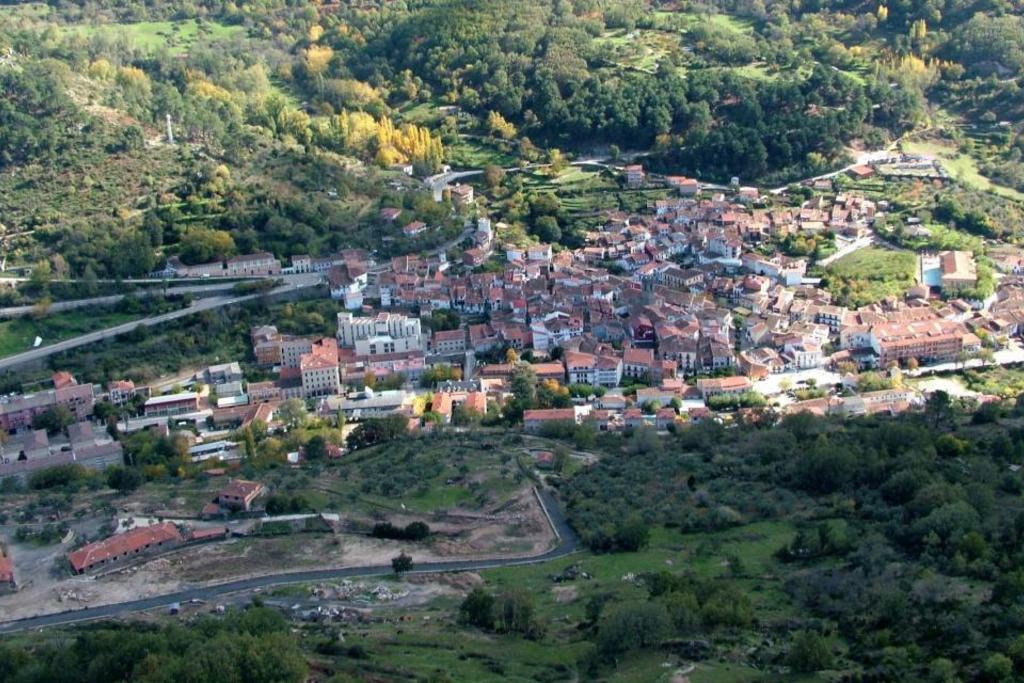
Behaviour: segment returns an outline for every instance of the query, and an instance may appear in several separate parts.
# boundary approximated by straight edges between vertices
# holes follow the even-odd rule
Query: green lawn
[[[496,165],[505,168],[515,165],[518,161],[513,155],[500,149],[494,144],[484,139],[461,137],[456,144],[446,146],[445,150],[448,163],[456,169],[479,169],[489,165]]]
[[[184,21],[162,21],[67,27],[65,30],[70,33],[78,33],[86,36],[103,35],[110,37],[125,36],[140,48],[151,51],[166,47],[171,54],[183,53],[199,42],[213,41],[232,37],[244,31],[244,27],[206,21],[200,22],[193,19]]]
[[[897,251],[878,248],[866,248],[854,252],[832,263],[826,270],[828,289],[846,305],[861,306],[877,301],[888,296],[900,296],[916,283],[917,259],[916,255],[907,251]]]
[[[399,111],[403,120],[414,124],[432,126],[437,124],[442,119],[442,114],[436,102],[420,102],[413,104],[408,104],[402,107]]]
[[[51,315],[39,320],[28,317],[0,321],[0,358],[31,349],[34,340],[37,335],[42,338],[42,347],[89,332],[114,326],[131,320],[134,315],[107,310],[90,310],[86,309]]]
[[[630,31],[619,29],[607,31],[595,40],[595,44],[607,50],[611,61],[620,68],[629,68],[652,72],[661,60],[671,53],[678,52],[680,47],[679,35],[673,32],[647,29]]]
[[[750,20],[729,14],[682,11],[659,10],[653,13],[659,27],[668,28],[677,25],[681,25],[685,28],[691,25],[699,23],[708,23],[720,28],[745,33],[754,33],[754,24]]]

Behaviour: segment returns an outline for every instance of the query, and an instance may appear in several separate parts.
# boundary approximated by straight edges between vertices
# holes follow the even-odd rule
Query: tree
[[[182,239],[180,245],[180,258],[187,264],[194,264],[205,263],[225,258],[235,252],[235,244],[231,234],[226,231],[197,227],[189,230]]]
[[[253,459],[256,455],[256,445],[254,436],[250,425],[243,430],[243,435],[245,454],[248,459]]]
[[[82,290],[82,294],[88,297],[95,296],[98,291],[98,278],[94,269],[91,264],[86,266],[83,272],[81,283]]]
[[[497,597],[495,607],[495,630],[504,633],[515,633],[523,635],[529,638],[537,638],[543,630],[535,615],[535,608],[532,596],[523,589],[514,589],[503,592]]]
[[[670,619],[665,606],[659,602],[629,601],[611,607],[604,615],[598,629],[597,641],[599,652],[607,656],[658,645],[670,631]]]
[[[459,618],[460,622],[488,630],[492,629],[494,625],[496,600],[493,595],[480,588],[475,588],[463,601],[459,609]]]
[[[487,118],[487,128],[490,133],[505,140],[510,140],[514,138],[517,132],[515,126],[509,122],[498,112],[494,111],[490,111]]]
[[[121,466],[115,466],[107,468],[107,483],[110,488],[114,489],[123,495],[128,493],[138,488],[143,482],[143,476],[134,468],[129,468]]]
[[[568,162],[564,154],[559,149],[553,148],[548,152],[548,161],[551,173],[556,175],[562,171],[567,167]]]
[[[305,447],[305,457],[311,461],[319,461],[325,459],[327,455],[327,443],[325,439],[322,435],[317,434],[308,441]]]
[[[641,550],[649,544],[650,533],[650,529],[643,521],[638,518],[634,518],[621,523],[616,528],[614,534],[614,540],[616,548],[623,551],[634,552]]]
[[[960,679],[957,675],[957,670],[954,662],[946,658],[936,658],[931,661],[928,668],[928,674],[927,681],[930,683],[959,683]]]
[[[523,411],[533,408],[536,401],[536,372],[528,365],[521,363],[513,372],[510,378],[510,386],[513,398],[506,403],[505,410],[506,417],[512,421],[517,421],[522,418]]]
[[[911,39],[916,43],[919,43],[925,39],[927,35],[927,22],[923,19],[918,19],[911,24],[910,35]]]
[[[925,414],[926,418],[933,428],[938,429],[945,426],[953,420],[955,413],[950,396],[946,391],[938,390],[933,392],[928,398],[925,405]]]
[[[301,399],[295,398],[285,400],[279,407],[277,413],[279,418],[290,428],[294,428],[299,426],[305,422],[308,412],[304,402]]]
[[[75,422],[75,416],[71,413],[69,409],[62,405],[54,405],[42,413],[35,416],[32,421],[34,429],[44,429],[50,434],[56,434],[64,431],[67,427]]]
[[[52,279],[52,269],[50,263],[45,260],[41,260],[32,269],[29,278],[28,287],[32,292],[41,293],[47,291]]]
[[[42,297],[34,304],[31,311],[31,315],[34,320],[40,320],[46,317],[50,312],[53,300],[48,297]]]
[[[556,217],[548,215],[538,217],[535,223],[533,232],[540,240],[550,243],[556,243],[560,241],[563,236]]]
[[[492,189],[499,187],[504,181],[506,177],[506,173],[504,169],[494,164],[485,166],[484,171],[484,180],[488,188]]]
[[[360,422],[347,438],[347,444],[350,449],[364,448],[378,443],[382,443],[394,440],[408,432],[408,417],[399,414],[378,418],[369,418]]]
[[[664,604],[670,618],[675,633],[679,635],[687,635],[697,630],[700,626],[701,619],[700,614],[699,602],[693,593],[681,590],[674,590],[662,596],[659,600]]]
[[[396,575],[401,575],[401,574],[412,570],[413,566],[413,562],[412,558],[404,553],[392,558],[391,563],[393,571]]]
[[[312,45],[304,52],[304,65],[307,72],[311,78],[315,79],[323,75],[329,65],[333,55],[333,51],[329,46],[321,45]]]
[[[994,653],[985,659],[982,668],[985,680],[994,682],[1010,680],[1013,674],[1013,663],[1011,659],[1000,653]]]
[[[832,654],[825,639],[815,632],[811,631],[800,631],[796,636],[787,656],[787,664],[797,672],[810,673],[830,668],[833,660]]]

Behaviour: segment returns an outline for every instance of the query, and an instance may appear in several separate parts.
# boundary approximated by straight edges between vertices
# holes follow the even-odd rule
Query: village
[[[321,273],[331,297],[346,309],[338,314],[336,338],[303,338],[278,333],[273,320],[251,331],[256,365],[279,374],[276,381],[233,383],[217,399],[249,406],[296,397],[325,415],[342,411],[347,418],[431,412],[450,423],[453,409],[464,404],[481,415],[504,404],[511,374],[527,364],[538,379],[574,389],[557,413],[528,413],[527,430],[544,420],[593,419],[603,431],[647,424],[661,427],[705,414],[708,408],[761,406],[849,414],[902,411],[920,399],[913,391],[892,386],[894,376],[1024,360],[1017,338],[1024,315],[1020,255],[1010,250],[993,251],[997,285],[984,292],[975,253],[960,250],[923,251],[915,255],[915,282],[902,293],[859,307],[843,306],[811,271],[876,245],[897,250],[874,227],[890,207],[854,191],[837,190],[831,177],[810,182],[813,196],[794,208],[777,208],[755,187],[704,187],[693,178],[648,175],[640,164],[622,168],[624,186],[666,185],[677,196],[656,201],[643,213],[607,212],[600,228],[587,232],[584,247],[570,249],[543,243],[513,244],[502,239],[508,227],[476,212],[466,212],[466,244],[458,261],[443,250],[379,261],[365,250],[344,250],[330,257],[295,256],[287,267],[265,254],[239,258],[253,274]],[[942,178],[942,170],[926,159],[901,155],[847,168],[849,177],[866,180],[879,171]],[[809,256],[786,256],[779,244],[793,237],[830,240],[835,250],[818,264]],[[460,209],[475,207],[473,186],[458,183],[443,190]],[[884,389],[857,384],[862,371],[884,375]],[[168,274],[192,276],[209,268],[169,266]],[[419,220],[402,228],[410,236],[431,229]],[[402,211],[384,208],[380,220],[395,221]]]
[[[603,432],[651,426],[663,431],[689,421],[749,408],[851,415],[900,412],[922,402],[923,396],[902,378],[929,372],[1024,360],[1018,338],[1024,318],[1024,257],[1004,248],[994,260],[997,286],[980,298],[977,256],[967,251],[920,252],[915,283],[903,293],[857,308],[840,305],[811,271],[814,259],[783,254],[779,241],[796,236],[827,236],[836,245],[829,262],[885,241],[874,228],[889,207],[852,191],[835,190],[832,178],[812,182],[817,193],[795,208],[777,208],[755,187],[704,187],[692,178],[647,175],[640,164],[622,168],[624,185],[663,184],[675,195],[654,202],[645,213],[608,212],[579,248],[503,242],[506,225],[479,214],[472,186],[458,183],[443,190],[467,217],[461,260],[450,259],[446,249],[378,261],[369,251],[349,248],[327,257],[295,256],[287,266],[266,252],[190,267],[173,258],[158,277],[272,277],[312,273],[323,277],[323,290],[341,307],[333,338],[281,334],[271,319],[249,331],[252,355],[209,367],[171,383],[141,387],[126,379],[103,386],[81,385],[66,372],[55,373],[50,390],[0,400],[0,427],[10,433],[0,465],[0,477],[17,476],[70,461],[100,468],[122,461],[121,445],[107,434],[93,408],[98,404],[117,407],[122,430],[189,428],[195,435],[189,452],[195,461],[240,459],[243,448],[229,436],[253,423],[280,425],[275,413],[283,401],[300,400],[313,414],[341,418],[351,426],[366,418],[402,414],[416,430],[500,413],[511,395],[512,376],[522,370],[554,392],[521,415],[524,430],[537,433],[545,423],[586,423]],[[869,178],[880,169],[927,167],[919,158],[885,158],[846,169],[853,179]],[[74,417],[55,432],[31,427],[54,409]],[[384,208],[381,221],[398,220],[401,210]],[[411,235],[429,228],[416,221],[404,227]]]
[[[825,235],[836,244],[830,261],[886,241],[874,229],[888,206],[818,180],[817,194],[797,208],[766,208],[763,193],[753,187],[704,188],[693,178],[648,178],[641,165],[624,167],[624,184],[664,183],[675,196],[654,202],[644,213],[608,212],[579,249],[502,241],[506,226],[476,212],[472,186],[458,184],[444,191],[467,213],[461,261],[443,250],[379,261],[366,250],[347,249],[326,257],[295,256],[287,266],[264,252],[192,267],[173,259],[156,275],[163,278],[274,277],[313,273],[323,278],[322,291],[338,304],[333,337],[282,334],[271,318],[249,330],[250,354],[146,387],[126,379],[99,386],[57,371],[46,390],[0,399],[0,427],[7,434],[0,459],[0,480],[27,481],[51,468],[73,464],[97,471],[125,464],[126,452],[116,436],[145,432],[184,438],[187,459],[223,484],[200,509],[125,518],[114,534],[64,553],[71,575],[102,575],[168,551],[247,536],[282,524],[284,531],[344,533],[347,524],[336,513],[268,514],[266,484],[237,477],[239,465],[253,453],[245,433],[286,433],[296,410],[337,425],[350,443],[327,443],[323,455],[335,462],[360,445],[350,438],[363,422],[390,416],[413,434],[512,424],[525,434],[550,437],[580,429],[599,432],[672,431],[703,420],[730,421],[805,411],[820,415],[896,414],[924,404],[929,386],[908,381],[925,373],[1024,361],[1019,339],[1024,311],[1024,258],[1004,250],[994,291],[979,298],[977,257],[968,251],[926,251],[916,255],[917,281],[902,294],[856,308],[840,305],[812,272],[813,259],[782,254],[781,239]],[[0,585],[15,591],[19,582],[9,553],[0,555]],[[554,467],[554,453],[542,449],[527,458],[540,472]],[[300,469],[310,455],[303,446],[285,456],[288,466]],[[870,178],[872,166],[854,166],[850,175]],[[411,236],[430,228],[418,221],[403,228]],[[399,209],[383,209],[381,221],[397,220]],[[534,395],[527,405],[521,401],[524,381]]]

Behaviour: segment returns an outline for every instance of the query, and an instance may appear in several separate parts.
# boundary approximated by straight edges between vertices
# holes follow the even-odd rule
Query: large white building
[[[349,312],[340,312],[337,317],[338,321],[337,335],[339,346],[345,348],[354,348],[357,356],[371,356],[424,350],[424,342],[419,319],[395,313],[381,312],[371,317],[358,317]]]

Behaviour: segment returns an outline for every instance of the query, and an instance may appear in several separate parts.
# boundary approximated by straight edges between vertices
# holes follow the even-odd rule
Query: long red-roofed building
[[[540,430],[541,426],[548,423],[578,423],[576,412],[572,407],[566,409],[540,409],[526,410],[523,417],[524,423],[524,429],[528,432],[535,433]]]
[[[16,587],[13,570],[13,565],[9,557],[5,555],[3,547],[0,547],[0,593],[15,590]]]
[[[68,559],[75,573],[80,574],[100,566],[108,566],[128,558],[159,549],[169,549],[179,545],[186,540],[172,522],[165,522],[155,525],[137,528],[85,546],[68,554]]]

